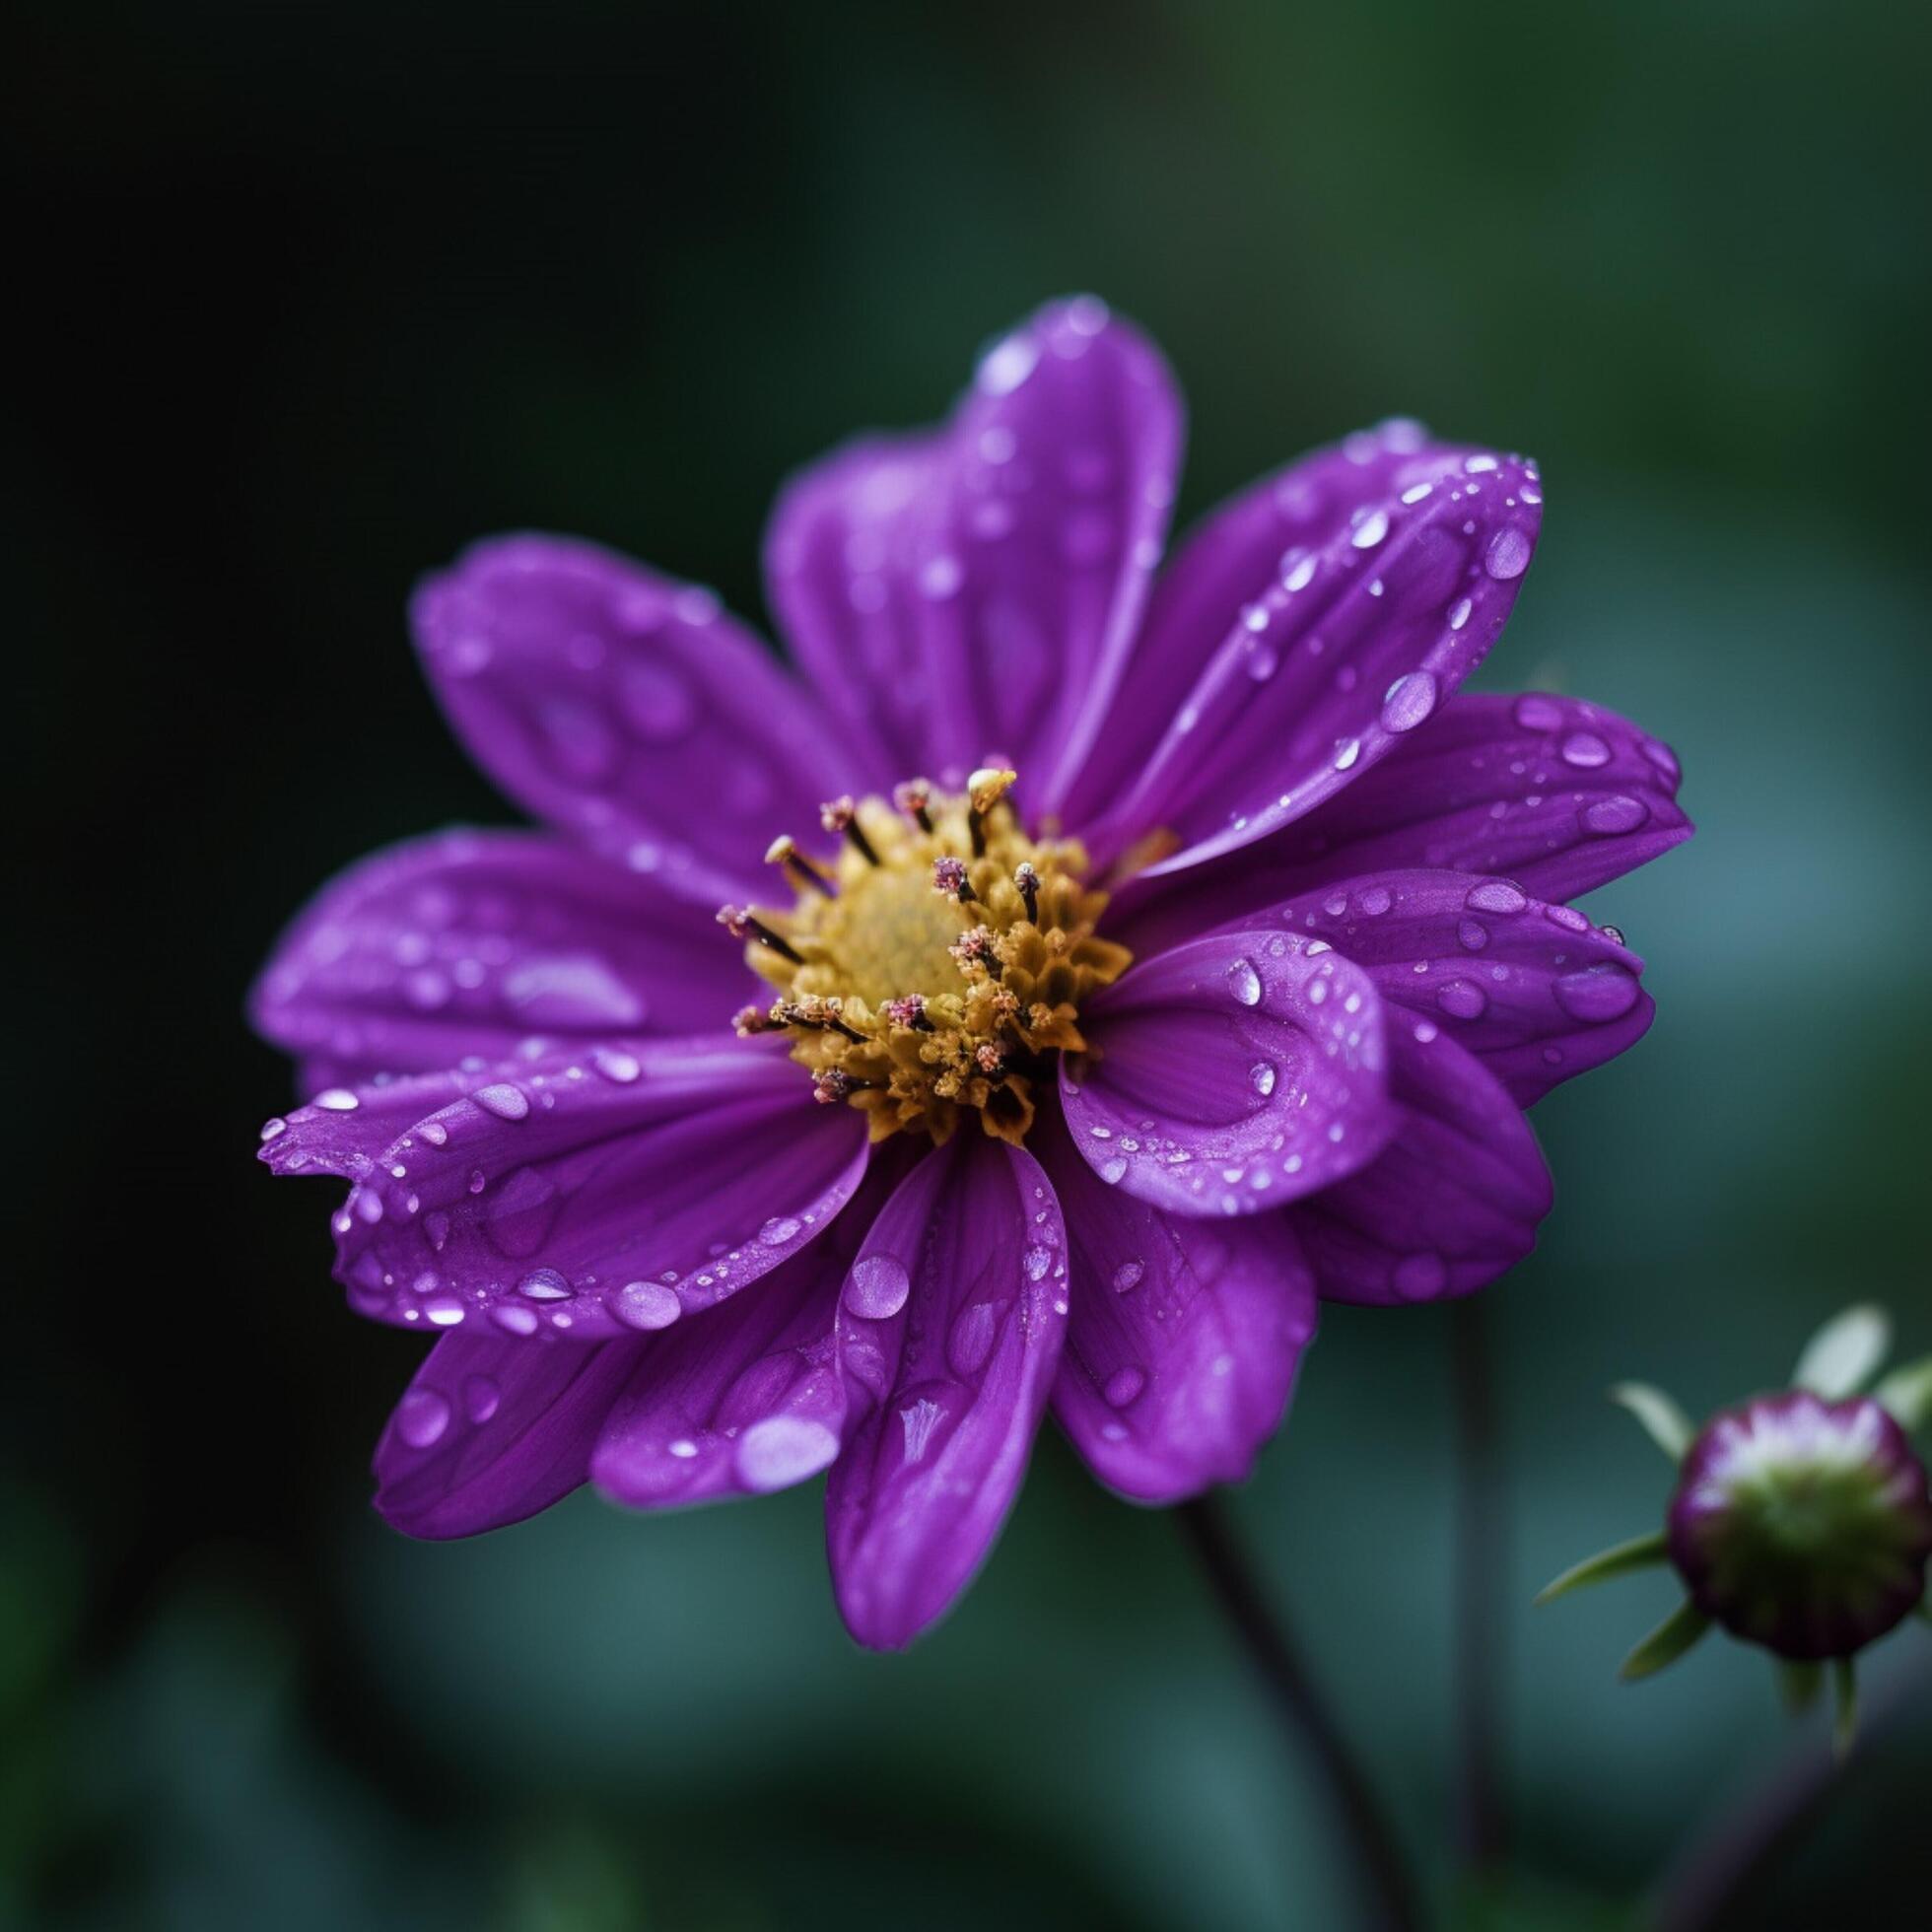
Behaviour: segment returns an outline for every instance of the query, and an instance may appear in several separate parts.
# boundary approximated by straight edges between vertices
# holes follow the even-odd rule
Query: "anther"
[[[859,821],[856,802],[850,794],[844,794],[821,805],[820,811],[821,823],[828,831],[842,832],[866,862],[875,866],[880,863],[878,856]]]
[[[1030,862],[1023,862],[1016,867],[1013,877],[1013,883],[1020,893],[1024,902],[1028,921],[1037,925],[1037,910],[1041,879],[1036,867]]]
[[[980,1043],[975,1052],[975,1062],[981,1071],[990,1076],[1003,1074],[1006,1065],[1006,1055],[1002,1049],[991,1041]]]
[[[983,925],[969,930],[947,948],[963,971],[976,964],[983,966],[991,977],[998,977],[1000,969],[1000,961],[994,950],[994,934]]]
[[[828,897],[836,897],[836,891],[824,870],[801,851],[791,835],[781,835],[774,839],[765,854],[765,862],[780,864],[795,887],[802,889],[808,887]]]
[[[967,780],[968,820],[973,856],[980,857],[985,855],[985,819],[1016,781],[1017,773],[1011,769],[989,766],[974,771]]]
[[[718,922],[735,938],[755,940],[795,964],[804,964],[803,957],[790,942],[744,909],[728,904],[720,909],[717,915]]]
[[[881,1009],[888,1020],[894,1024],[932,1033],[934,1029],[926,1011],[926,1000],[922,995],[910,995],[886,1001]]]
[[[875,1088],[878,1082],[857,1078],[838,1067],[816,1070],[813,1075],[814,1097],[821,1104],[833,1104],[847,1099],[856,1090]]]
[[[901,812],[914,819],[923,832],[932,833],[934,828],[929,809],[932,789],[929,781],[922,778],[900,783],[893,792],[894,803]]]
[[[946,856],[934,860],[932,869],[932,885],[936,892],[954,898],[963,904],[974,900],[976,896],[964,862],[956,857]]]
[[[783,1022],[764,1009],[748,1003],[734,1014],[732,1023],[734,1032],[740,1037],[749,1037],[762,1033],[782,1029]]]
[[[812,997],[794,1002],[783,1002],[773,1010],[785,1024],[837,1032],[855,1043],[863,1043],[866,1036],[847,1024],[842,1017],[844,1003],[836,999]]]

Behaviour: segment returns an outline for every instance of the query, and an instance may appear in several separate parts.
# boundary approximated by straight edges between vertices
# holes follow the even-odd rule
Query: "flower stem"
[[[1206,1575],[1294,1742],[1311,1757],[1333,1801],[1357,1876],[1364,1906],[1362,1924],[1395,1932],[1410,1932],[1421,1923],[1411,1877],[1380,1805],[1360,1765],[1312,1682],[1285,1621],[1269,1607],[1253,1569],[1241,1552],[1219,1503],[1208,1495],[1181,1504],[1175,1513]]]
[[[1732,1810],[1695,1834],[1670,1865],[1658,1887],[1648,1922],[1659,1932],[1700,1932],[1722,1925],[1756,1923],[1781,1860],[1793,1852],[1842,1784],[1848,1771],[1810,1728],[1777,1766]],[[1932,1660],[1920,1655],[1895,1672],[1878,1696],[1870,1699],[1859,1746],[1862,1757],[1932,1692]]]
[[[1479,1296],[1458,1299],[1449,1307],[1456,1441],[1454,1593],[1455,1689],[1459,1766],[1456,1795],[1456,1841],[1466,1872],[1480,1876],[1499,1866],[1505,1850],[1505,1827],[1498,1765],[1504,1721],[1503,1611],[1498,1595],[1508,1558],[1506,1514],[1503,1506],[1493,1372],[1486,1312]]]

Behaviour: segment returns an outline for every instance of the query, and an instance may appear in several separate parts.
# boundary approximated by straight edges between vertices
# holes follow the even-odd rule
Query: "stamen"
[[[1018,778],[1016,772],[1006,768],[989,766],[976,770],[967,780],[968,821],[973,856],[977,858],[986,855],[985,819]]]
[[[1007,1057],[1002,1048],[990,1041],[980,1043],[975,1052],[975,1062],[981,1071],[989,1075],[1004,1074]]]
[[[808,887],[828,897],[836,897],[836,890],[825,870],[814,861],[805,855],[790,835],[781,835],[773,840],[765,855],[766,862],[780,864],[795,887],[802,889]]]
[[[974,900],[976,896],[970,880],[965,862],[956,857],[946,856],[934,860],[932,870],[932,884],[935,891],[954,898],[963,904]]]
[[[968,931],[947,948],[963,971],[976,964],[984,967],[990,977],[999,977],[1000,963],[994,949],[994,934],[982,924]]]
[[[881,1010],[893,1024],[931,1033],[935,1029],[927,1014],[925,997],[918,995],[910,995],[887,1001]]]
[[[875,1088],[879,1082],[858,1078],[839,1068],[821,1069],[812,1075],[815,1099],[821,1104],[835,1104],[845,1100],[856,1091]]]
[[[1038,899],[1041,883],[1040,874],[1031,862],[1023,862],[1016,867],[1013,877],[1013,883],[1020,893],[1024,902],[1028,921],[1037,925],[1038,909]]]
[[[863,1043],[866,1036],[851,1027],[842,1017],[843,1001],[837,999],[811,997],[795,1002],[782,1002],[773,1011],[786,1024],[838,1032],[855,1043]]]
[[[720,909],[717,915],[718,922],[735,938],[755,940],[796,964],[804,964],[803,957],[790,942],[744,909],[728,904]]]
[[[914,819],[922,831],[931,834],[934,829],[929,808],[932,791],[930,782],[922,777],[902,783],[895,788],[893,795],[895,804],[899,810]]]
[[[880,863],[879,858],[859,821],[856,802],[850,794],[844,794],[820,806],[821,824],[829,831],[842,832],[867,863],[876,866]]]

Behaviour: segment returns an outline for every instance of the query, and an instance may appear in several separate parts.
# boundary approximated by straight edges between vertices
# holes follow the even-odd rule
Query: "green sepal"
[[[1825,1323],[1808,1342],[1792,1374],[1793,1386],[1809,1389],[1828,1401],[1841,1400],[1855,1394],[1883,1363],[1891,1343],[1891,1323],[1885,1309],[1870,1303],[1853,1305]]]
[[[1781,1661],[1777,1667],[1779,1688],[1787,1710],[1794,1715],[1800,1715],[1809,1710],[1817,1700],[1823,1686],[1824,1673],[1821,1665],[1814,1661]]]
[[[1627,1655],[1619,1674],[1625,1681],[1639,1680],[1664,1669],[1688,1652],[1710,1627],[1710,1619],[1687,1599]]]
[[[1898,1367],[1881,1381],[1873,1392],[1874,1397],[1905,1432],[1915,1432],[1932,1420],[1932,1354]]]
[[[1570,1592],[1622,1574],[1659,1564],[1668,1559],[1666,1535],[1661,1530],[1606,1549],[1566,1569],[1541,1590],[1532,1602],[1539,1606]]]
[[[1832,1676],[1835,1705],[1833,1728],[1833,1747],[1840,1762],[1847,1758],[1853,1746],[1857,1724],[1857,1694],[1855,1662],[1851,1656],[1832,1659]]]
[[[1616,1384],[1608,1391],[1611,1400],[1627,1410],[1674,1464],[1679,1463],[1694,1438],[1695,1430],[1689,1417],[1673,1398],[1651,1385],[1633,1382]]]

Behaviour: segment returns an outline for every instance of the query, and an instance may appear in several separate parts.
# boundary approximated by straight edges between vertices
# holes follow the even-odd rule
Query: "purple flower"
[[[1454,696],[1503,627],[1535,548],[1543,491],[1534,465],[1391,423],[1270,476],[1211,517],[1156,577],[1180,454],[1181,406],[1158,353],[1095,300],[1052,305],[995,346],[944,428],[850,444],[786,488],[766,542],[770,599],[803,675],[794,679],[703,591],[583,543],[526,535],[482,544],[418,591],[412,614],[428,676],[464,743],[547,832],[453,832],[379,854],[331,884],[287,934],[253,996],[259,1029],[300,1057],[312,1102],[267,1130],[272,1168],[346,1177],[335,1272],[360,1313],[441,1335],[377,1450],[380,1510],[412,1535],[464,1536],[532,1514],[585,1481],[638,1508],[781,1487],[828,1469],[829,1548],[840,1609],[862,1642],[902,1645],[948,1606],[992,1545],[1048,1404],[1100,1480],[1129,1496],[1163,1503],[1241,1477],[1282,1416],[1320,1296],[1387,1304],[1472,1291],[1529,1253],[1551,1185],[1522,1109],[1638,1039],[1652,1016],[1634,954],[1564,902],[1688,837],[1670,751],[1621,720],[1572,699]]]

